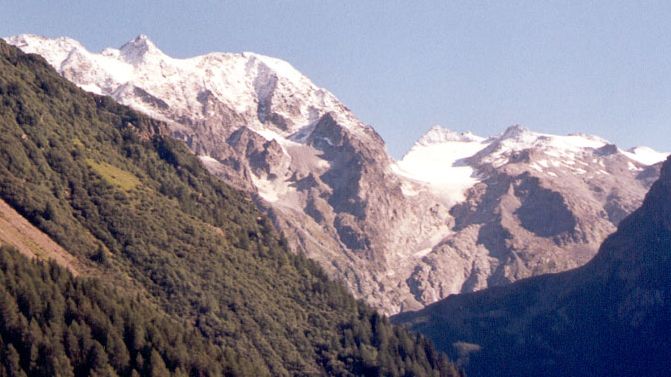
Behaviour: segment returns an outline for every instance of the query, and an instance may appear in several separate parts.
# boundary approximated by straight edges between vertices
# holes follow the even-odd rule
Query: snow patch
[[[648,147],[639,146],[630,149],[626,151],[622,151],[627,157],[641,164],[646,165],[652,165],[666,160],[670,153],[658,152]]]
[[[198,157],[202,162],[207,164],[210,163],[219,163],[219,161],[214,158],[210,156],[204,155],[199,155]]]
[[[483,138],[474,137],[458,140],[451,140],[447,138],[443,138],[444,134],[439,138],[431,138],[433,143],[419,142],[399,161],[392,166],[392,171],[398,175],[416,182],[425,184],[436,194],[448,203],[453,204],[464,200],[464,194],[466,190],[476,184],[479,180],[474,169],[462,160],[474,155],[488,145]],[[436,135],[434,127],[430,133]]]
[[[415,185],[411,182],[403,180],[401,183],[401,188],[402,192],[405,197],[413,197],[418,195],[420,191],[416,189]]]
[[[432,248],[426,248],[421,250],[420,250],[415,253],[414,256],[418,258],[421,258],[429,254],[432,250]]]
[[[81,86],[82,89],[88,92],[100,95],[104,94],[103,93],[102,89],[97,85],[95,84],[86,84]]]

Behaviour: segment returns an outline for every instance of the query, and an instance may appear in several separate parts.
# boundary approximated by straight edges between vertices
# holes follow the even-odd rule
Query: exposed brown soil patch
[[[0,244],[6,244],[14,247],[20,252],[30,258],[35,258],[43,260],[52,260],[71,271],[76,276],[86,272],[87,268],[72,255],[64,249],[47,235],[34,226],[23,217],[4,201],[0,199]]]

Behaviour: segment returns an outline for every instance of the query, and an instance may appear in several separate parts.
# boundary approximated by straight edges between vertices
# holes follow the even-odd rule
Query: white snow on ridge
[[[494,155],[532,149],[547,151],[563,152],[559,154],[553,153],[557,158],[566,154],[579,152],[587,148],[601,148],[609,142],[595,136],[578,134],[563,136],[533,132],[519,126],[511,126],[501,136],[495,139],[498,145],[497,151]],[[548,154],[553,155],[551,152]]]
[[[519,126],[511,126],[500,135],[486,139],[467,132],[456,132],[435,126],[421,137],[404,157],[392,166],[392,171],[399,176],[411,182],[404,183],[403,191],[406,196],[413,196],[418,193],[412,187],[413,183],[422,185],[451,205],[463,201],[466,191],[482,179],[476,168],[480,164],[490,164],[497,169],[509,163],[516,152],[531,150],[541,153],[543,157],[528,164],[528,169],[557,178],[557,173],[550,170],[565,168],[573,174],[584,175],[588,171],[576,167],[576,163],[587,166],[585,159],[591,163],[605,166],[603,160],[593,158],[593,151],[610,143],[596,136],[581,134],[573,134],[564,136],[533,132]],[[651,165],[664,160],[670,154],[657,152],[647,147],[637,147],[621,153],[642,165]],[[471,157],[468,163],[465,159]]]
[[[243,52],[242,55],[243,56],[253,57],[260,60],[280,76],[284,77],[296,83],[302,82],[308,79],[297,70],[289,63],[280,59],[275,58],[251,52]]]
[[[25,35],[3,38],[8,43],[14,45],[24,51],[38,54],[46,59],[49,63],[53,65],[53,62],[62,62],[67,59],[71,51],[77,49],[85,49],[78,41],[66,37],[62,37],[51,39],[49,44],[42,42],[50,39],[28,34]],[[58,70],[58,66],[54,67]]]
[[[666,160],[670,153],[658,152],[648,147],[639,146],[621,152],[631,159],[644,165],[652,165]]]
[[[466,163],[465,159],[480,153],[481,162],[499,167],[508,163],[512,153],[530,149],[541,150],[549,157],[558,159],[567,164],[572,164],[575,155],[589,148],[599,148],[607,144],[605,140],[589,135],[576,135],[560,136],[533,132],[518,126],[512,126],[499,136],[486,139],[467,132],[458,133],[435,125],[423,136],[418,141],[402,159],[392,166],[392,170],[398,175],[415,182],[424,184],[433,192],[450,204],[455,204],[464,200],[464,195],[466,191],[480,181],[477,171]],[[548,160],[542,160],[529,166],[532,169],[542,173],[548,166]],[[550,164],[555,167],[559,166],[559,161],[551,160]]]
[[[287,155],[286,146],[290,145],[294,145],[299,144],[288,139],[284,137],[278,133],[271,130],[256,127],[251,129],[254,132],[258,134],[268,141],[274,140],[279,143],[283,150]]]
[[[48,38],[32,35],[21,35],[5,39],[26,52],[40,54],[64,76],[86,90],[94,93],[113,96],[116,100],[167,122],[185,114],[196,122],[208,120],[209,108],[221,105],[237,114],[234,127],[247,126],[268,140],[277,140],[291,164],[305,171],[322,171],[330,166],[313,148],[304,145],[318,119],[328,112],[342,125],[355,133],[366,128],[332,93],[316,86],[290,64],[282,60],[252,53],[213,53],[186,59],[177,59],[167,56],[142,34],[118,49],[108,48],[98,54],[90,52],[77,41],[67,38]],[[595,136],[580,134],[562,136],[533,132],[518,126],[509,127],[503,134],[486,139],[467,132],[455,132],[436,126],[423,135],[402,159],[391,166],[392,171],[402,178],[402,191],[407,196],[416,196],[425,188],[452,204],[464,200],[464,192],[482,179],[477,167],[488,164],[497,169],[511,162],[516,152],[530,149],[544,156],[528,165],[527,169],[551,176],[564,174],[554,170],[562,168],[579,175],[585,173],[576,165],[598,164],[605,168],[602,158],[592,160],[592,150],[608,145],[607,141]],[[635,169],[662,161],[669,155],[644,147],[638,147],[619,152],[631,159]],[[282,182],[259,180],[258,184],[271,202],[287,195]],[[286,120],[286,127],[267,121],[271,115]],[[167,110],[160,110],[149,96],[153,96],[167,104]],[[148,97],[136,94],[138,88],[147,93]],[[329,138],[323,138],[323,142],[333,144]],[[266,114],[267,107],[272,108],[272,114]]]
[[[213,53],[185,59],[176,59],[165,54],[152,43],[147,36],[141,35],[126,43],[118,49],[108,48],[99,53],[90,52],[78,42],[69,38],[50,38],[27,34],[4,38],[7,42],[21,48],[24,52],[40,54],[55,68],[67,78],[84,89],[99,94],[110,95],[120,102],[140,109],[163,120],[162,110],[142,105],[132,90],[136,87],[166,102],[173,113],[189,113],[193,119],[207,119],[209,113],[203,101],[216,100],[256,123],[242,125],[273,128],[285,137],[315,122],[325,113],[333,113],[340,124],[356,132],[365,127],[333,94],[315,85],[286,61],[253,53]],[[287,128],[277,128],[267,122],[264,108],[288,120]]]
[[[576,160],[582,155],[604,146],[609,142],[596,136],[581,134],[575,134],[564,136],[533,132],[519,126],[512,126],[499,136],[488,139],[491,143],[490,147],[481,153],[479,157],[481,162],[488,163],[497,168],[507,164],[514,153],[526,150],[533,150],[542,153],[550,159],[550,164],[556,167],[562,164],[569,166],[575,164]]]
[[[456,132],[442,127],[438,125],[435,125],[416,142],[415,146],[426,146],[450,142],[480,142],[485,140],[485,139],[474,134],[469,131],[463,132]]]

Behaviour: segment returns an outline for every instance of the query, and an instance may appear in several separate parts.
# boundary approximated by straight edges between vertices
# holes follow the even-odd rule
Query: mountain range
[[[318,87],[284,61],[252,53],[214,53],[187,59],[169,58],[143,34],[118,48],[92,53],[72,39],[22,35],[5,39],[26,52],[40,54],[64,77],[87,91],[107,96],[166,123],[170,136],[185,142],[211,172],[237,188],[249,192],[287,238],[290,248],[318,262],[331,276],[347,285],[351,292],[387,314],[418,309],[451,295],[504,285],[526,277],[567,270],[587,263],[595,254],[602,241],[615,230],[620,221],[640,205],[646,191],[659,175],[659,168],[666,155],[644,147],[623,150],[599,137],[581,134],[563,136],[544,134],[513,125],[497,136],[485,137],[433,127],[397,162],[387,152],[382,138],[328,91]]]
[[[496,287],[480,292],[450,297],[416,312],[402,313],[393,319],[431,337],[441,349],[452,352],[472,376],[636,376],[668,376],[671,366],[671,235],[671,159],[664,164],[660,178],[652,187],[641,207],[620,222],[618,230],[604,241],[595,257],[584,266],[569,271],[530,278],[502,287]]]
[[[666,376],[671,368],[671,263],[671,157],[642,146],[625,150],[595,135],[550,135],[514,126],[490,138],[433,126],[398,162],[387,154],[382,138],[336,99],[283,61],[251,53],[235,54],[215,53],[188,59],[172,59],[142,35],[119,48],[91,54],[75,40],[24,35],[6,39],[26,53],[0,40],[0,291],[0,376],[100,375],[209,376],[320,375],[457,376],[461,369],[474,376]],[[368,305],[393,315],[391,322]],[[457,360],[455,366],[440,350]]]
[[[0,376],[350,376],[373,375],[406,376],[457,376],[457,368],[425,338],[390,324],[388,319],[354,297],[341,285],[330,280],[316,263],[288,249],[287,241],[248,196],[210,174],[184,144],[171,138],[169,125],[119,104],[109,97],[87,93],[60,76],[42,57],[22,52],[0,40],[0,314]]]

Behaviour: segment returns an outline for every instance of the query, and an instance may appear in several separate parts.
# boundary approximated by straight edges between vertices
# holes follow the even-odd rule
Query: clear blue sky
[[[622,146],[646,145],[671,152],[671,1],[560,1],[554,2],[532,1],[417,1],[188,1],[0,0],[0,37],[22,33],[74,37],[92,51],[119,46],[139,33],[147,34],[164,52],[180,58],[212,51],[252,51],[286,59],[322,87],[331,90],[364,121],[374,126],[386,141],[391,153],[398,158],[430,125],[439,124],[457,130],[469,130],[485,136],[499,133],[510,124],[520,124],[537,131],[565,134],[580,131],[600,135]]]

